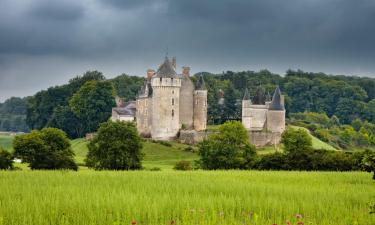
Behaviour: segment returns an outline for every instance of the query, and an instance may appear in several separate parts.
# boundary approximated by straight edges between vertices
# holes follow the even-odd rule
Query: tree
[[[13,142],[14,152],[14,156],[21,159],[24,162],[28,162],[31,169],[70,169],[77,170],[78,168],[74,160],[74,153],[71,148],[70,142],[66,135],[63,131],[56,128],[45,128],[40,131],[34,130],[30,133],[24,135],[16,136]]]
[[[112,83],[105,81],[97,81],[93,80],[85,83],[73,96],[69,102],[69,105],[73,113],[87,125],[87,131],[90,132],[96,131],[100,123],[107,121],[111,114],[112,107],[115,106],[115,101],[114,97],[115,93]]]
[[[312,139],[306,130],[302,129],[297,129],[289,128],[282,134],[281,143],[284,144],[284,149],[286,153],[292,153],[306,150],[311,149],[312,145]]]
[[[250,144],[247,130],[243,126],[241,122],[235,121],[228,121],[220,126],[218,133],[212,135],[207,139],[199,143],[199,152],[200,158],[199,162],[202,168],[211,170],[216,169],[246,169],[250,168],[252,162],[256,154],[255,147]]]
[[[102,123],[95,138],[88,144],[89,151],[86,160],[86,165],[97,170],[102,170],[106,169],[111,170],[129,170],[142,169],[141,160],[143,156],[141,152],[142,146],[142,141],[138,133],[134,123],[126,122],[117,122],[107,121],[109,122]]]
[[[375,181],[375,153],[373,152],[369,152],[367,153],[366,153],[362,161],[362,165],[364,170],[368,172],[373,172],[373,178]]]
[[[13,159],[12,154],[6,151],[2,148],[0,146],[0,170],[5,170],[14,168],[13,167]]]
[[[69,137],[72,138],[78,138],[84,136],[84,135],[87,130],[85,125],[82,120],[77,117],[70,109],[68,106],[59,106],[54,109],[54,112],[51,117],[48,123],[47,124],[48,127],[53,127],[61,129],[66,132]]]

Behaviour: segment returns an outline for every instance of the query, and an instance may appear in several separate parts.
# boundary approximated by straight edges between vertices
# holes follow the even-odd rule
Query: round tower
[[[275,91],[271,102],[268,109],[267,116],[267,130],[271,132],[278,133],[282,133],[285,129],[285,109],[283,101],[283,97],[279,88],[278,86]]]
[[[204,81],[202,75],[197,82],[196,88],[194,92],[194,129],[197,131],[201,131],[206,129],[207,119],[207,92]]]
[[[247,88],[245,90],[244,96],[242,102],[242,123],[245,128],[249,130],[251,127],[251,100],[249,92]]]
[[[167,140],[176,137],[177,134],[180,128],[180,118],[179,120],[180,110],[179,106],[180,98],[181,78],[178,78],[173,66],[167,57],[166,57],[164,62],[159,68],[155,76],[153,76],[151,80],[151,84],[153,92],[152,99],[152,122],[151,135],[153,139]]]

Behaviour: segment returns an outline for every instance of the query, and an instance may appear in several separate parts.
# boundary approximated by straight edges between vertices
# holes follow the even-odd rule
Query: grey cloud
[[[268,68],[282,74],[287,68],[299,68],[305,70],[347,74],[375,75],[375,44],[375,30],[372,25],[375,20],[375,2],[371,0],[354,1],[350,0],[282,0],[204,0],[83,0],[79,1],[69,0],[0,0],[0,95],[9,96],[9,92],[1,89],[1,82],[14,77],[23,77],[32,70],[38,74],[38,80],[48,76],[48,82],[41,86],[35,86],[35,91],[61,81],[61,75],[66,80],[70,79],[72,69],[103,69],[103,73],[113,75],[123,72],[142,75],[146,68],[157,65],[168,46],[171,54],[177,55],[179,63],[192,65],[193,70],[203,70],[218,72],[228,69],[232,70]],[[43,72],[43,60],[54,59],[50,64],[47,72]],[[20,89],[20,95],[31,94],[34,92],[24,93]],[[50,73],[57,70],[55,79]],[[41,60],[24,60],[28,58]]]

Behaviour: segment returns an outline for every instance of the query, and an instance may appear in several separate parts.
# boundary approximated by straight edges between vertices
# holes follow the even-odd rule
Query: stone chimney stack
[[[182,73],[184,77],[189,77],[190,75],[190,67],[185,66],[183,67],[182,68]]]
[[[152,77],[153,76],[155,75],[155,70],[151,69],[148,69],[147,72],[147,78],[149,81]]]
[[[175,70],[176,68],[176,58],[175,55],[172,59],[172,65],[174,68]]]

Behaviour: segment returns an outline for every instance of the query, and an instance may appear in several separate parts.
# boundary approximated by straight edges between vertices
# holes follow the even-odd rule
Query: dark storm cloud
[[[371,0],[354,1],[350,0],[251,0],[233,0],[229,1],[209,0],[80,0],[0,0],[0,99],[14,95],[32,94],[39,89],[67,81],[68,79],[89,69],[100,69],[110,77],[123,72],[142,75],[147,67],[154,67],[160,62],[167,47],[171,54],[177,55],[179,63],[191,65],[195,73],[202,70],[217,72],[224,70],[255,70],[266,68],[281,73],[289,68],[299,68],[304,70],[346,74],[371,75],[375,74],[375,30],[373,26],[375,19],[375,1]],[[28,86],[30,79],[39,81],[27,92],[20,85]]]

